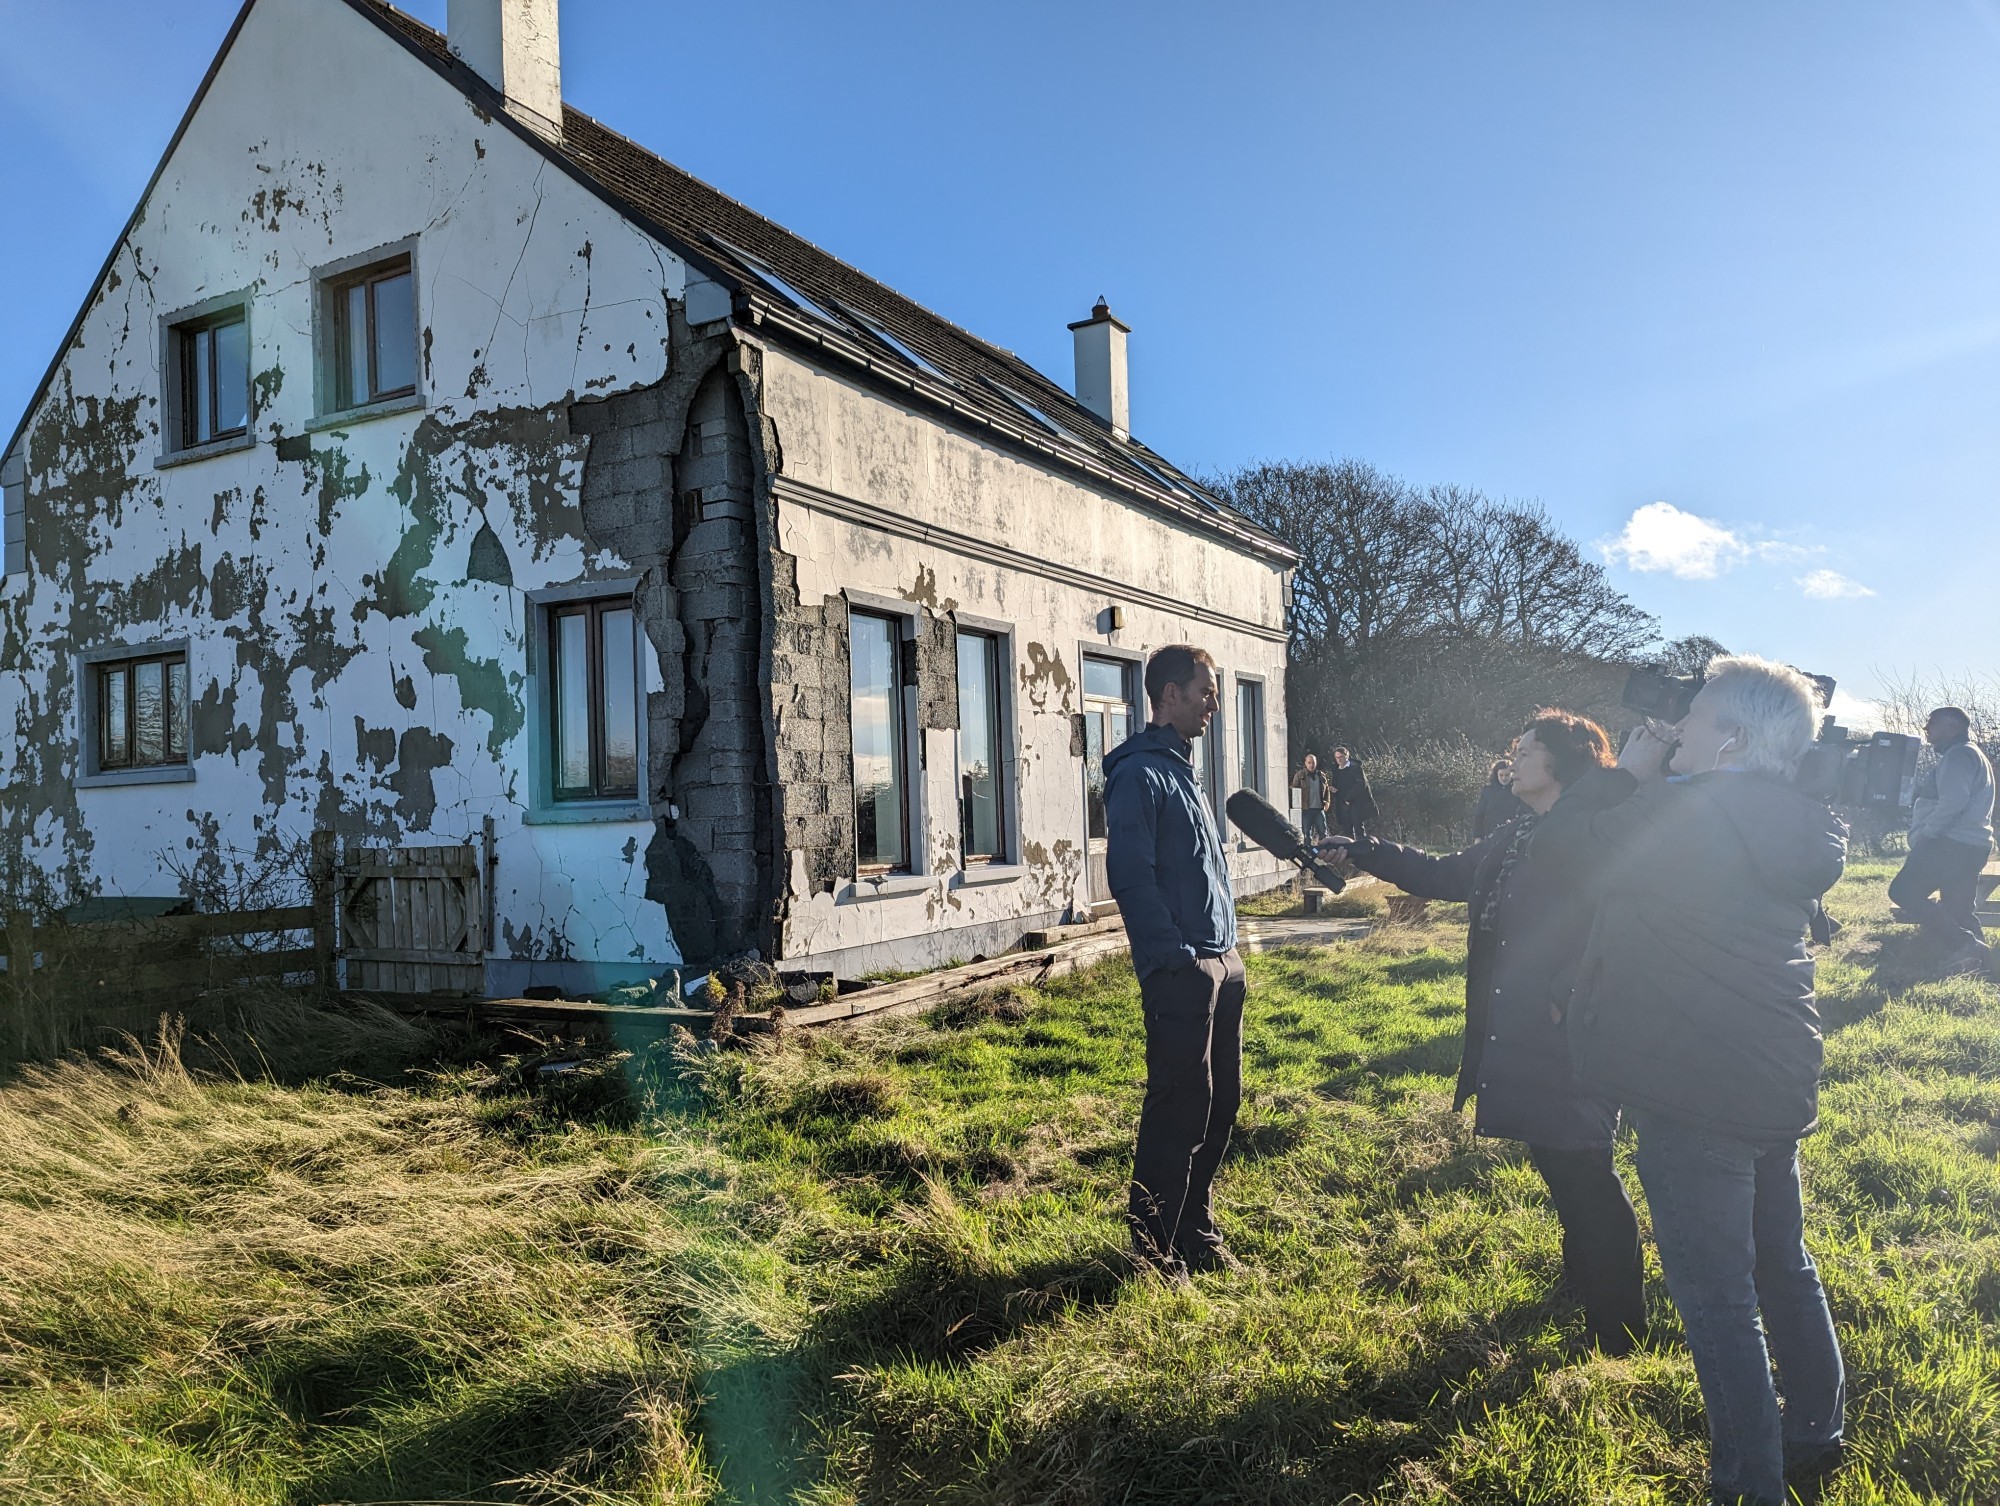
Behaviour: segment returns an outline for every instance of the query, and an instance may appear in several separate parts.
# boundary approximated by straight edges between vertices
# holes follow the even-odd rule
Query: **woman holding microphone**
[[[1612,752],[1606,733],[1592,720],[1546,708],[1528,719],[1514,746],[1512,791],[1528,809],[1461,852],[1439,857],[1372,837],[1329,839],[1354,865],[1419,897],[1468,903],[1467,1019],[1454,1108],[1476,1098],[1475,1133],[1520,1140],[1547,1184],[1562,1227],[1565,1282],[1584,1302],[1587,1340],[1606,1354],[1626,1354],[1645,1334],[1643,1279],[1636,1217],[1611,1159],[1617,1102],[1579,1092],[1573,1084],[1564,1013],[1594,916],[1594,884],[1585,864],[1543,858],[1537,833],[1581,822],[1630,793],[1630,783],[1611,770]]]

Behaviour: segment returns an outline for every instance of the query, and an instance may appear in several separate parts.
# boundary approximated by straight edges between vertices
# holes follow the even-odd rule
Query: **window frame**
[[[161,449],[155,463],[158,469],[185,464],[254,447],[259,416],[254,376],[255,356],[254,289],[241,289],[172,311],[159,317],[159,365],[162,393]],[[244,331],[244,367],[245,425],[240,429],[225,431],[208,439],[189,440],[189,428],[197,397],[188,384],[188,349],[200,333],[240,322]]]
[[[917,840],[923,810],[918,796],[922,780],[917,776],[923,766],[911,702],[914,689],[904,663],[914,639],[914,620],[909,613],[874,599],[848,595],[848,645],[849,781],[854,823],[850,856],[856,881],[866,882],[905,876],[918,877],[920,856],[928,844]],[[855,747],[853,705],[853,624],[856,617],[879,621],[890,627],[895,688],[890,698],[892,767],[899,773],[897,801],[901,816],[901,862],[863,864],[860,853],[859,786],[854,779]]]
[[[1262,676],[1238,673],[1234,678],[1236,716],[1235,743],[1239,763],[1238,786],[1250,789],[1268,801],[1270,794],[1268,711],[1265,681]],[[1252,719],[1245,718],[1243,698],[1246,690],[1254,692],[1256,716]],[[1247,768],[1243,765],[1245,732],[1250,734],[1252,760]]]
[[[545,729],[552,747],[550,800],[559,805],[638,801],[640,776],[635,762],[631,787],[611,786],[608,773],[608,682],[604,651],[607,615],[622,612],[632,616],[634,637],[633,711],[634,715],[633,741],[636,749],[639,709],[636,604],[631,596],[586,597],[543,607],[550,643],[550,676],[547,700],[548,725]],[[590,785],[571,788],[559,783],[564,715],[567,708],[563,674],[560,669],[561,623],[576,617],[585,623],[585,756],[590,775]]]
[[[193,782],[195,775],[196,748],[193,715],[193,671],[190,641],[184,639],[107,645],[75,653],[76,681],[79,687],[77,735],[78,754],[75,784],[80,789],[125,785]],[[144,663],[170,664],[177,661],[183,666],[185,682],[181,712],[186,742],[177,756],[146,764],[131,760],[107,765],[104,756],[104,677],[118,666],[126,669],[126,725],[129,738],[135,731],[136,668]],[[170,712],[163,728],[163,743],[172,730],[173,718]],[[163,687],[170,695],[171,675],[163,670]]]
[[[424,316],[417,236],[413,236],[322,266],[314,272],[315,337],[315,417],[308,429],[333,427],[425,407],[427,400],[423,353]],[[347,358],[345,296],[353,286],[373,284],[406,271],[410,275],[412,307],[412,386],[373,394],[362,400],[346,401],[341,375]],[[372,368],[380,355],[371,332],[369,355]],[[375,321],[375,302],[372,293],[367,301],[371,327]]]
[[[959,683],[961,731],[955,743],[955,788],[959,802],[960,865],[962,870],[992,869],[1018,863],[1018,814],[1015,806],[1016,768],[1014,709],[1009,691],[1013,670],[1013,637],[1011,625],[993,623],[961,613],[956,614],[955,642],[971,636],[985,642],[992,676],[991,699],[988,710],[993,742],[994,799],[999,838],[996,852],[975,854],[966,850],[965,832],[963,751],[964,685]]]
[[[617,577],[528,590],[528,699],[529,803],[522,819],[526,825],[562,825],[654,821],[649,791],[648,695],[653,687],[649,643],[638,609],[639,577]],[[590,604],[626,605],[633,611],[636,787],[634,795],[557,797],[555,784],[558,741],[555,720],[559,708],[554,621],[559,612]],[[592,706],[593,726],[601,719],[602,705]],[[593,636],[597,656],[601,656],[601,638]]]

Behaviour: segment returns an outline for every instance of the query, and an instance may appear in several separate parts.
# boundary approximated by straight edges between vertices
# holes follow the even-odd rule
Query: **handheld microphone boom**
[[[1340,875],[1320,863],[1299,833],[1276,808],[1260,795],[1250,789],[1240,789],[1226,800],[1225,809],[1229,820],[1254,843],[1281,859],[1295,863],[1336,894],[1345,888],[1345,882]]]

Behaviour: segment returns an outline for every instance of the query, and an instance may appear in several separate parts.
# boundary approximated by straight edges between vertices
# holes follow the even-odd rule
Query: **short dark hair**
[[[1534,733],[1539,744],[1550,753],[1552,771],[1558,783],[1566,787],[1592,769],[1608,767],[1615,762],[1610,740],[1602,726],[1587,718],[1555,707],[1545,707],[1538,710],[1523,724],[1522,733]]]
[[[1169,685],[1184,686],[1193,680],[1199,667],[1206,666],[1213,669],[1214,661],[1207,651],[1190,644],[1169,644],[1155,651],[1147,660],[1144,676],[1145,688],[1150,702],[1158,703]]]
[[[1948,716],[1955,720],[1962,732],[1969,736],[1971,728],[1971,720],[1969,714],[1963,709],[1955,705],[1946,705],[1935,708],[1931,711],[1927,720],[1941,716]]]
[[[1334,747],[1331,751],[1336,754],[1347,754],[1351,759],[1353,756],[1351,749],[1343,745],[1339,745]]]

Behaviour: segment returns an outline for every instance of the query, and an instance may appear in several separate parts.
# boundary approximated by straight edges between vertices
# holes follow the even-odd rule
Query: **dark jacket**
[[[1528,808],[1508,787],[1490,781],[1481,788],[1473,816],[1473,835],[1475,841],[1483,838],[1503,824],[1526,812]]]
[[[1329,776],[1333,790],[1332,808],[1336,821],[1342,824],[1358,821],[1364,823],[1375,821],[1378,814],[1375,800],[1360,762],[1352,757],[1345,767],[1329,767],[1324,770]]]
[[[1814,1129],[1823,1050],[1806,929],[1814,904],[1844,871],[1846,828],[1827,806],[1779,782],[1749,773],[1725,771],[1641,785],[1622,774],[1631,797],[1575,825],[1536,834],[1534,847],[1561,861],[1595,864],[1602,892],[1569,1012],[1571,1053],[1580,1082],[1589,1089],[1760,1144],[1792,1140]]]
[[[1147,726],[1105,755],[1108,883],[1124,921],[1136,972],[1142,979],[1155,970],[1226,952],[1236,945],[1235,908],[1225,855],[1207,804],[1197,787],[1188,744],[1169,726]]]
[[[1475,1132],[1562,1150],[1610,1145],[1615,1127],[1616,1103],[1576,1091],[1561,1008],[1570,994],[1584,950],[1593,911],[1594,886],[1590,872],[1544,857],[1538,847],[1542,830],[1586,822],[1593,813],[1624,797],[1629,788],[1604,771],[1577,779],[1535,827],[1535,838],[1513,866],[1496,908],[1492,930],[1479,924],[1517,827],[1512,820],[1464,851],[1440,858],[1370,837],[1349,849],[1355,865],[1422,897],[1469,903],[1466,1019],[1455,1109],[1476,1095]]]

